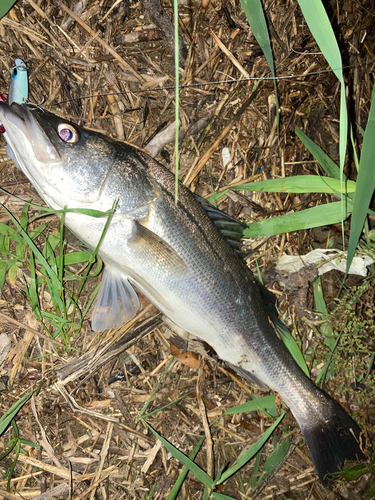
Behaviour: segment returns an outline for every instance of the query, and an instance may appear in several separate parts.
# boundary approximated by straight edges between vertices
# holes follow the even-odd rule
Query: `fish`
[[[274,296],[261,285],[213,220],[220,219],[218,209],[208,207],[181,183],[175,201],[175,175],[142,150],[89,130],[35,106],[14,103],[12,107],[0,101],[0,120],[7,132],[7,143],[17,167],[23,171],[49,207],[54,209],[73,208],[107,211],[115,207],[98,252],[105,265],[101,286],[92,316],[92,326],[95,331],[117,327],[135,315],[139,307],[139,300],[133,287],[144,294],[168,319],[169,323],[188,332],[211,346],[219,357],[246,379],[277,393],[293,414],[309,447],[318,476],[325,485],[329,485],[326,475],[340,470],[346,459],[359,460],[364,458],[360,427],[333,398],[316,386],[300,368],[275,330],[277,319]],[[64,223],[88,247],[97,248],[108,218],[95,218],[79,213],[67,212]]]

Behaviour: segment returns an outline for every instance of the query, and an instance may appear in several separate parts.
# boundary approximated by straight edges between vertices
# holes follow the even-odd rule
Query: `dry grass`
[[[0,394],[0,415],[43,378],[47,379],[33,405],[27,404],[16,419],[21,438],[43,446],[39,451],[25,445],[28,454],[18,460],[13,476],[11,494],[5,493],[6,480],[0,480],[0,498],[29,499],[51,490],[56,496],[72,494],[72,498],[146,499],[155,483],[152,499],[165,499],[182,466],[155,440],[142,421],[135,423],[172,356],[156,311],[146,305],[138,321],[152,321],[151,334],[143,337],[137,329],[138,341],[132,346],[110,335],[99,342],[86,321],[80,335],[71,342],[76,351],[59,352],[32,331],[39,327],[26,300],[21,279],[6,283],[1,294],[1,329],[11,339],[12,349],[0,370],[0,376],[9,376],[13,385]],[[181,146],[180,174],[191,189],[206,197],[219,188],[248,179],[266,179],[320,171],[292,131],[297,125],[335,160],[338,153],[339,84],[321,56],[295,1],[266,0],[264,4],[268,19],[278,77],[296,76],[277,82],[281,107],[280,134],[276,135],[273,81],[264,80],[252,101],[244,105],[255,82],[238,80],[246,76],[258,78],[268,75],[267,63],[247,24],[240,2],[223,3],[213,0],[204,12],[198,2],[180,4],[180,28],[189,51],[181,77],[180,105],[183,130],[188,131],[202,116],[215,117],[197,156],[192,155],[200,134],[189,136]],[[0,22],[0,90],[6,95],[10,78],[9,69],[18,56],[30,65],[30,100],[66,118],[147,149],[148,140],[159,128],[174,121],[173,48],[151,22],[141,3],[121,3],[120,9],[110,0],[91,0],[78,21],[67,24],[67,7],[73,8],[76,0],[21,0]],[[209,421],[248,398],[251,389],[208,361],[200,371],[174,359],[146,412],[154,410],[189,392],[185,399],[147,418],[150,425],[187,455],[191,452],[206,426],[204,407]],[[348,84],[351,120],[365,128],[371,95],[375,37],[374,2],[332,2],[329,13],[340,39]],[[292,454],[256,496],[249,485],[252,463],[227,482],[221,492],[239,499],[307,499],[362,498],[366,478],[349,488],[340,482],[335,493],[326,491],[318,481],[307,449],[303,446],[298,427],[294,431]],[[220,418],[213,437],[214,470],[233,462],[270,424],[261,413]],[[271,195],[263,193],[228,194],[218,207],[243,220],[259,220],[276,211],[286,212],[322,203],[321,195]],[[334,237],[336,248],[341,244],[340,228],[333,228],[276,236],[270,240],[252,242],[262,273],[269,269],[282,252],[302,254]],[[0,145],[0,185],[12,194],[41,203],[30,184],[7,157],[3,141]],[[373,424],[374,398],[358,404],[353,393],[341,401]],[[202,485],[190,474],[182,487],[180,499],[202,499]],[[79,385],[78,355],[90,350],[90,377]],[[121,368],[126,361],[139,369],[113,385],[108,384],[110,373]],[[303,349],[314,346],[310,329],[298,322]],[[157,159],[173,170],[173,145],[167,145]],[[270,278],[284,310],[292,299],[288,292]],[[23,206],[16,199],[3,195],[0,200],[18,217]],[[213,456],[203,447],[196,460],[205,471]],[[221,147],[230,148],[233,168],[222,165]],[[103,367],[97,353],[118,348]],[[1,474],[11,465],[14,454],[0,462]],[[354,164],[348,159],[345,173],[355,180]],[[57,369],[71,361],[72,375]],[[293,419],[289,413],[280,432],[287,430]],[[51,218],[48,230],[56,229],[58,222]],[[0,453],[8,435],[0,437]],[[265,457],[272,449],[271,442],[265,446]],[[303,286],[305,302],[308,291],[306,279]],[[169,4],[164,6],[169,17],[173,15]],[[0,212],[0,221],[8,222],[7,216]],[[232,119],[243,106],[241,114]]]

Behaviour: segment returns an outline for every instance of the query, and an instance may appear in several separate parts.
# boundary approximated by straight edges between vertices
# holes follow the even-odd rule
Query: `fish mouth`
[[[25,104],[14,103],[10,106],[4,102],[0,102],[0,123],[4,126],[6,133],[6,138],[16,160],[17,165],[23,170],[20,160],[22,156],[22,148],[29,146],[36,160],[41,163],[55,163],[61,161],[60,155],[43,129],[40,125],[35,115],[39,111],[36,107],[31,107]]]

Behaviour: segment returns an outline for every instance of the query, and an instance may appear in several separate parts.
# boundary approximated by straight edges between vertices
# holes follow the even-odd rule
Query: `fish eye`
[[[74,143],[78,142],[79,138],[79,134],[77,129],[70,124],[64,123],[60,123],[58,126],[58,134],[61,140],[68,143]]]

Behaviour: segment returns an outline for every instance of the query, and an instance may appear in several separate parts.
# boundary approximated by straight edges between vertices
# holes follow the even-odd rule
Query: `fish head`
[[[10,106],[4,102],[0,102],[0,123],[5,127],[8,146],[7,153],[14,160],[17,167],[27,176],[39,193],[49,206],[55,209],[70,208],[89,208],[94,206],[100,210],[101,188],[115,156],[115,145],[108,138],[104,139],[100,134],[86,130],[71,122],[34,106],[14,103]],[[111,207],[102,207],[106,210]]]

